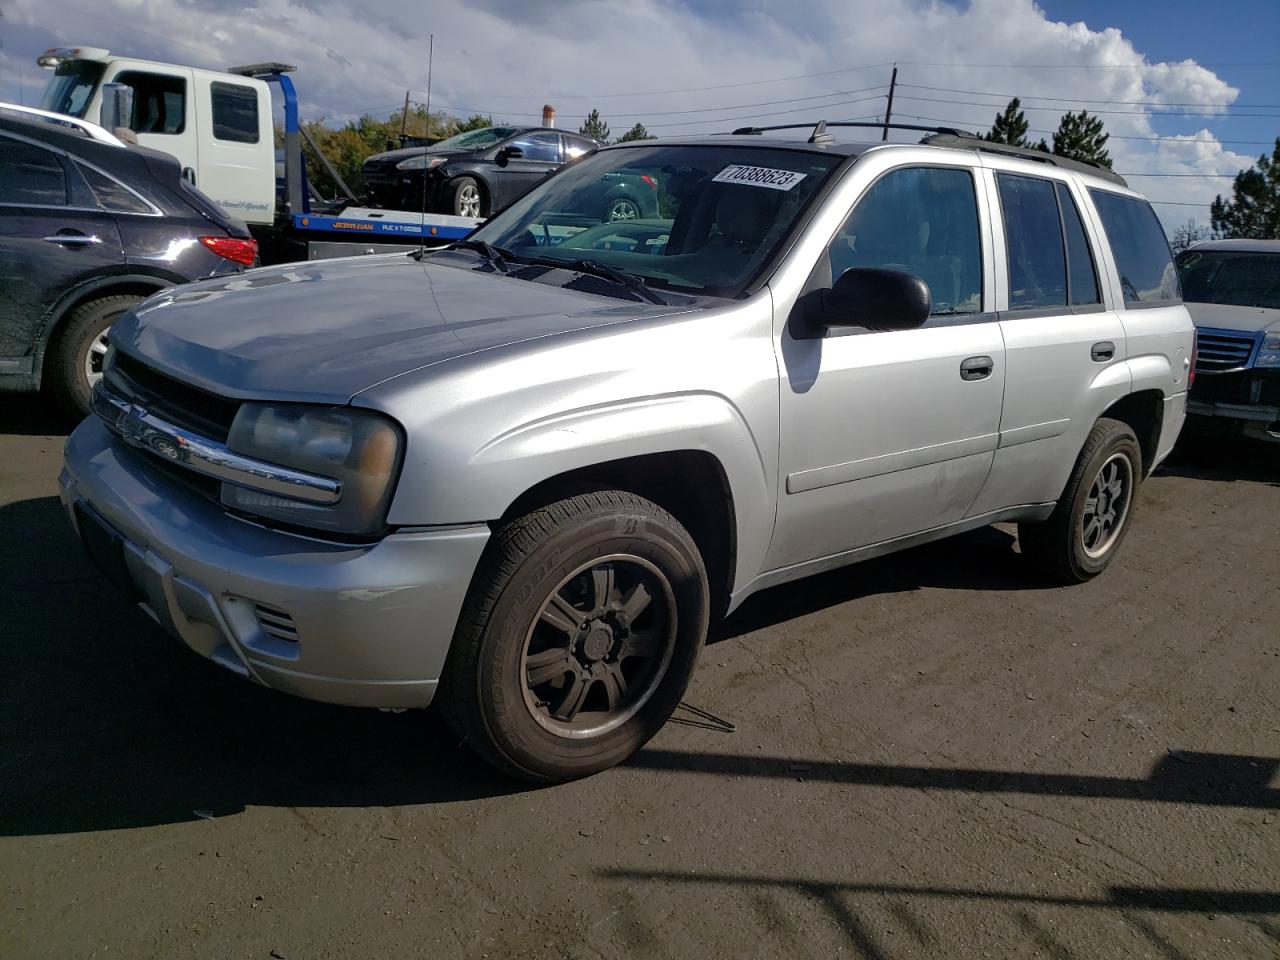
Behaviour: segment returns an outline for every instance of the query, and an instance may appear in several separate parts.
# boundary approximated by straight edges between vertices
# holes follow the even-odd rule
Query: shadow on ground
[[[139,826],[238,813],[248,804],[290,806],[381,806],[445,802],[494,796],[527,788],[496,776],[465,749],[432,712],[395,715],[305,702],[252,686],[188,652],[114,592],[83,556],[55,497],[0,506],[0,610],[5,611],[6,666],[0,716],[0,834],[50,834]],[[813,762],[805,777],[833,782],[976,792],[1043,794],[1233,806],[1280,807],[1278,792],[1265,786],[1277,768],[1275,759],[1188,754],[1169,758],[1147,779]],[[1010,535],[994,530],[871,563],[855,589],[833,580],[778,591],[735,620],[738,632],[871,591],[910,589],[925,584],[1005,589],[1015,585],[1017,560]],[[796,758],[755,758],[649,750],[630,761],[634,767],[680,775],[785,777]]]
[[[0,393],[0,434],[35,436],[67,435],[78,422],[67,415],[43,394],[14,394]]]
[[[1251,481],[1280,486],[1280,443],[1269,443],[1216,432],[1190,421],[1172,454],[1159,469],[1158,474],[1214,481]]]

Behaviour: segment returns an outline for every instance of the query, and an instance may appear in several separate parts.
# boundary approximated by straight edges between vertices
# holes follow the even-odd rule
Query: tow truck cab
[[[267,83],[252,76],[111,55],[107,49],[80,46],[51,48],[37,59],[39,65],[52,70],[41,100],[40,108],[97,122],[101,114],[104,83],[124,84],[133,90],[133,108],[129,125],[139,144],[166,152],[178,158],[185,176],[228,212],[252,225],[272,225],[276,216],[276,185],[271,93]]]

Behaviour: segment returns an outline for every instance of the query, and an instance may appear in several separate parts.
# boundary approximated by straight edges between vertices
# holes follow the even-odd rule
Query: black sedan
[[[375,205],[392,209],[430,212],[483,219],[516,198],[562,165],[603,145],[588,137],[544,127],[495,126],[465,132],[425,148],[407,148],[374,155],[364,162],[363,173],[367,191]],[[599,220],[621,220],[657,216],[658,202],[656,181],[642,177],[629,177],[602,185],[599,195],[589,198],[590,210],[574,211]]]
[[[45,388],[72,413],[87,413],[92,384],[100,378],[110,325],[121,313],[162,288],[209,276],[239,271],[257,261],[257,245],[243,222],[232,219],[182,177],[179,162],[168,154],[124,143],[94,125],[55,119],[7,104],[0,106],[0,392]]]

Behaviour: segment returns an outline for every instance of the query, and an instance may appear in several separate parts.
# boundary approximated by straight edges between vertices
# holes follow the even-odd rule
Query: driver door
[[[858,327],[831,327],[825,336],[809,337],[793,316],[780,333],[780,500],[767,566],[777,568],[824,558],[963,520],[986,482],[997,444],[1004,383],[1004,345],[993,309],[990,254],[982,240],[989,235],[987,212],[972,169],[966,166],[929,165],[888,169],[863,192],[816,266],[807,289],[826,287],[850,267],[883,267],[915,274],[929,284],[933,305],[930,317],[920,329],[877,332]]]
[[[523,155],[518,158],[508,158],[500,164],[494,174],[496,200],[493,209],[499,209],[530,189],[561,164],[563,155],[560,134],[548,131],[524,133],[503,146],[520,148]]]

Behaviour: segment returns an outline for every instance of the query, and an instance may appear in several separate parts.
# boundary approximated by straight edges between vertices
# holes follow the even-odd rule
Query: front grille
[[[278,609],[259,603],[255,603],[254,608],[256,617],[262,630],[271,637],[290,643],[298,643],[298,635],[296,626],[291,616],[287,613]]]
[[[1257,343],[1253,337],[1214,333],[1201,332],[1198,336],[1198,355],[1196,369],[1197,373],[1212,373],[1238,369],[1247,366]]]
[[[141,407],[166,421],[200,435],[225,443],[241,402],[218,396],[177,380],[117,351],[104,377],[110,390],[120,398]]]

